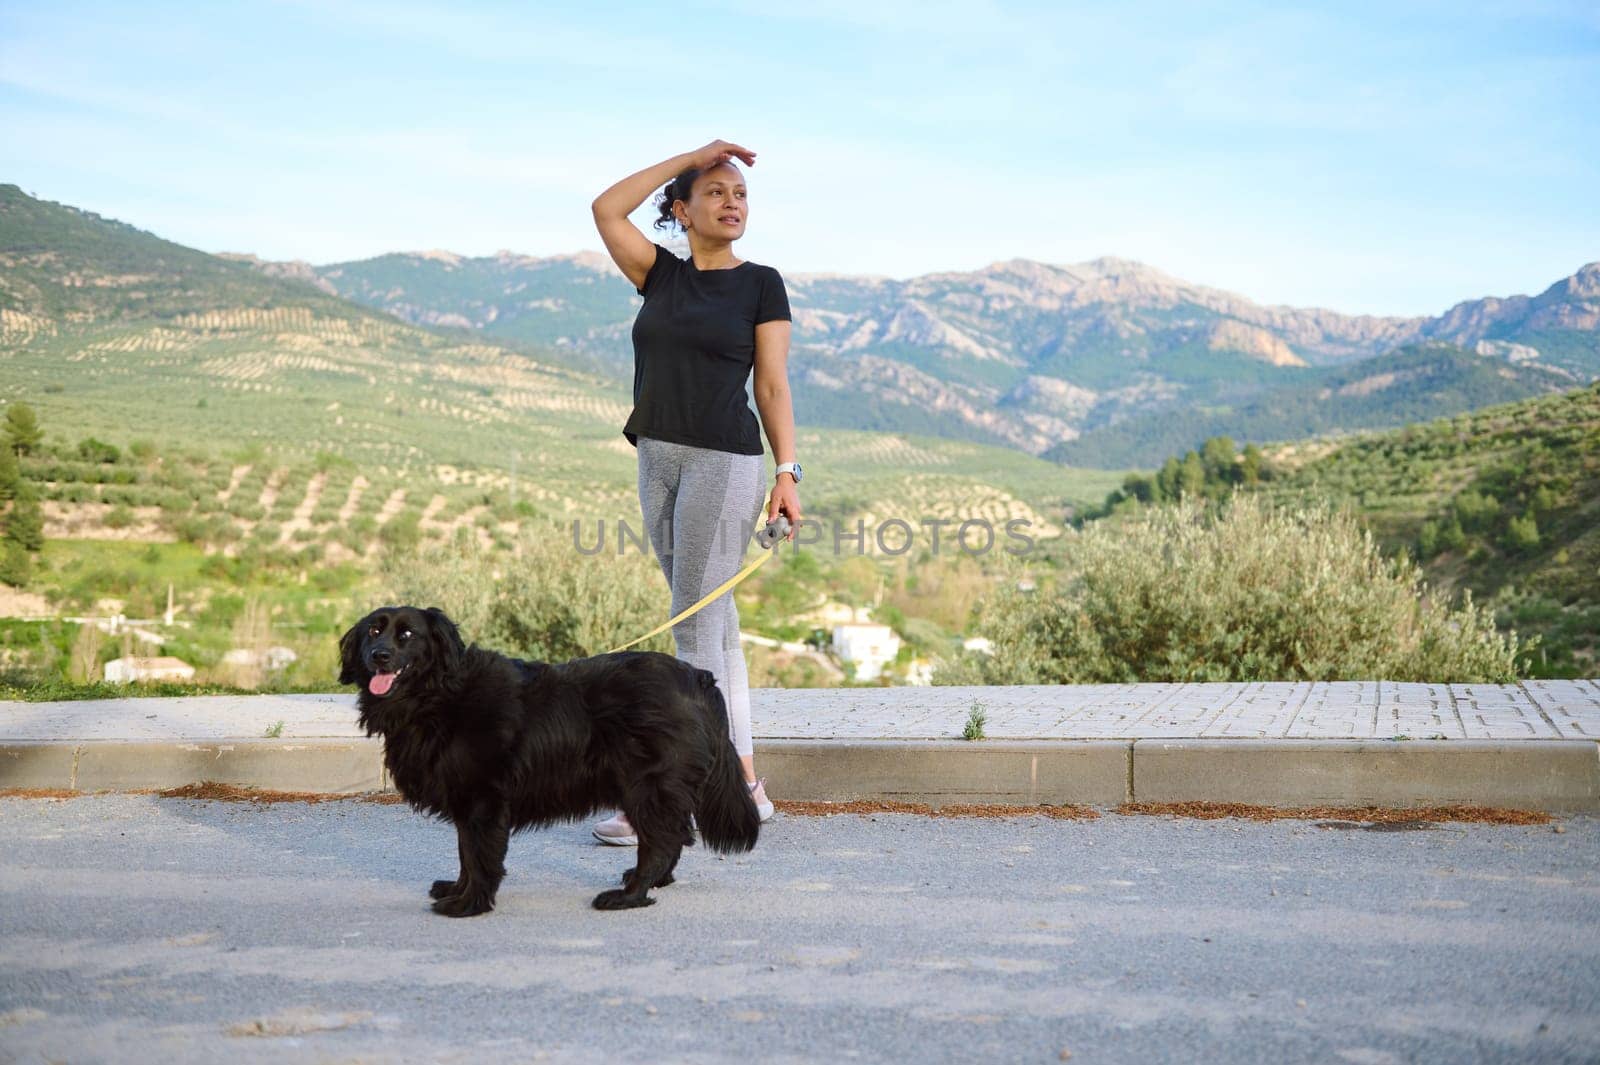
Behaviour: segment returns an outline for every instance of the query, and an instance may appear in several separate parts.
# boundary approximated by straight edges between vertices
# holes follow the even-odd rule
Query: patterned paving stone
[[[1452,685],[1372,681],[1309,683],[1211,683],[1057,686],[812,689],[758,689],[752,692],[753,733],[759,739],[945,739],[960,736],[974,704],[984,709],[986,736],[997,739],[1281,738],[1544,739],[1600,739],[1600,681],[1529,681],[1508,685]],[[352,694],[294,696],[229,696],[49,703],[0,703],[0,742],[260,739],[281,720],[283,740],[358,737]]]
[[[1600,739],[1600,682],[1592,680],[1571,681],[1525,681],[1519,686],[1551,725],[1557,735],[1563,738],[1577,738]]]

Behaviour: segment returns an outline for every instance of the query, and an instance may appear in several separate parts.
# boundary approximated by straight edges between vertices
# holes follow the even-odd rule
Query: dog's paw
[[[593,901],[593,907],[600,910],[616,910],[654,905],[655,900],[646,895],[631,896],[627,891],[613,889],[600,893]]]
[[[493,907],[493,900],[473,895],[453,895],[444,897],[433,903],[432,908],[435,913],[454,918],[471,917],[491,911]]]
[[[637,867],[626,870],[621,878],[625,891],[632,891],[637,874]],[[663,887],[674,883],[675,879],[672,873],[668,872],[651,887]]]
[[[429,890],[429,897],[436,900],[460,893],[461,888],[458,881],[452,880],[435,880]]]

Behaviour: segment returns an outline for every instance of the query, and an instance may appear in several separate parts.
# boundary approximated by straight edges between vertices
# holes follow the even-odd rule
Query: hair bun
[[[681,228],[672,210],[673,204],[678,200],[688,200],[696,177],[701,173],[700,169],[691,167],[681,172],[668,182],[657,195],[655,202],[659,215],[653,224],[656,229]]]

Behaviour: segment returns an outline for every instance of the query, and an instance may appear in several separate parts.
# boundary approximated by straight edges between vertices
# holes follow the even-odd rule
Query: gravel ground
[[[95,1062],[415,1061],[974,1062],[1334,1061],[1360,1062],[1600,1061],[1600,819],[1572,818],[1541,826],[1442,824],[1383,831],[1302,821],[1204,821],[1110,814],[1090,821],[778,815],[752,855],[724,858],[691,849],[653,908],[616,913],[593,912],[588,900],[631,864],[631,852],[594,845],[584,824],[517,836],[495,913],[457,922],[428,911],[427,883],[455,873],[453,831],[401,807],[357,802],[263,805],[136,796],[101,796],[68,800],[0,799],[0,1060]]]

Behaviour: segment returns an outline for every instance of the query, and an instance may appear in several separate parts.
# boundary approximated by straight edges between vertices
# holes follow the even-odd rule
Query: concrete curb
[[[1010,741],[767,740],[757,746],[757,771],[766,778],[768,793],[778,798],[805,801],[889,800],[932,804],[963,803],[1117,805],[1130,796],[1131,744],[1127,741],[1077,740]]]
[[[1247,740],[1184,739],[1180,740],[1138,740],[1133,745],[1133,791],[1141,802],[1219,801],[1281,806],[1352,805],[1410,806],[1466,804],[1567,813],[1600,813],[1600,744],[1590,740],[1441,741]]]
[[[1409,806],[1467,804],[1568,813],[1600,813],[1600,745],[1591,740],[1398,741],[1210,739],[985,741],[765,740],[758,749],[758,765],[777,798],[814,801],[887,800],[928,803],[1073,804],[1112,806],[1125,802],[1218,801],[1289,807],[1323,805]],[[0,744],[0,787],[88,792],[163,789],[206,781],[276,790],[346,794],[390,790],[379,739],[255,740],[205,741],[14,742]]]
[[[388,790],[391,785],[382,763],[381,739],[324,739],[307,741],[257,740],[195,742],[107,741],[0,745],[0,788],[32,788],[89,792],[164,789],[207,781],[273,790],[349,794]]]

